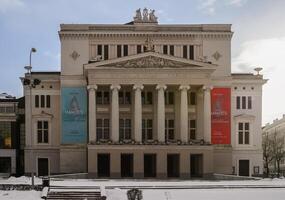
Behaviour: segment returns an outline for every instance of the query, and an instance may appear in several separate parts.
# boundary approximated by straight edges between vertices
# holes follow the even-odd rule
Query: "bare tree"
[[[275,171],[277,166],[277,173],[278,177],[280,176],[280,172],[281,172],[280,168],[280,164],[283,159],[284,159],[285,155],[285,151],[284,147],[285,147],[284,141],[284,137],[283,135],[281,136],[277,135],[276,130],[273,136],[272,150],[274,161],[276,165],[275,166]]]
[[[271,162],[272,162],[274,158],[273,153],[273,141],[269,136],[267,132],[263,137],[262,143],[263,153],[264,167],[266,171],[265,172],[265,176],[268,177],[270,172],[269,171],[269,166]]]

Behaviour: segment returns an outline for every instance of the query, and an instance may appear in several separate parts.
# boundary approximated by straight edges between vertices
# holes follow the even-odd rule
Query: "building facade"
[[[21,149],[21,141],[24,137],[24,109],[25,108],[21,107],[24,98],[15,99],[16,98],[6,94],[4,93],[0,94],[0,175],[18,175],[22,174],[24,170],[23,167],[24,160],[23,143]]]
[[[231,40],[233,33],[229,24],[178,25],[159,25],[155,14],[145,9],[142,15],[138,9],[133,21],[124,25],[84,24],[61,24],[59,34],[61,45],[61,72],[37,72],[27,73],[23,79],[41,79],[41,84],[35,87],[24,86],[26,103],[26,133],[25,166],[26,173],[36,172],[38,175],[45,174],[87,172],[90,177],[132,178],[169,178],[174,177],[185,178],[210,176],[214,173],[233,174],[249,176],[262,174],[261,121],[262,86],[266,82],[260,74],[231,74]]]

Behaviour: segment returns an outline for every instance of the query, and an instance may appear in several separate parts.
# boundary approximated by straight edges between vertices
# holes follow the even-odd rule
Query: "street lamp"
[[[32,71],[31,73],[32,67],[32,53],[35,53],[36,51],[35,47],[30,49],[29,61],[29,65],[28,65],[24,67],[27,71],[27,74],[30,76],[24,78],[23,83],[24,86],[28,86],[30,91],[30,111],[30,133],[32,134],[30,134],[32,141],[32,146],[33,144],[33,136],[32,119],[32,88],[34,88],[38,85],[39,85],[41,81],[38,79],[32,79]],[[34,189],[34,172],[31,173],[32,181],[32,186]]]

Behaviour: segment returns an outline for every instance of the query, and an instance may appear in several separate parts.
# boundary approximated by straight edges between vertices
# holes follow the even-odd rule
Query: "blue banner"
[[[61,88],[61,116],[62,114],[61,142],[63,144],[83,144],[87,142],[87,93],[85,87],[79,87],[75,88]]]

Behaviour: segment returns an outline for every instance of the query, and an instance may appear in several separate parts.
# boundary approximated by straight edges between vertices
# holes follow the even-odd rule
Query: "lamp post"
[[[32,120],[32,88],[35,88],[37,84],[38,85],[39,85],[41,81],[38,79],[32,79],[32,72],[31,74],[32,66],[32,53],[35,53],[36,51],[35,47],[30,49],[29,61],[29,65],[28,65],[24,67],[27,71],[28,77],[27,79],[25,75],[25,77],[23,83],[24,86],[28,86],[30,91],[30,110],[29,108],[30,114],[30,133],[32,146],[33,144],[33,137]],[[32,188],[34,188],[34,172],[31,172],[32,184]]]

